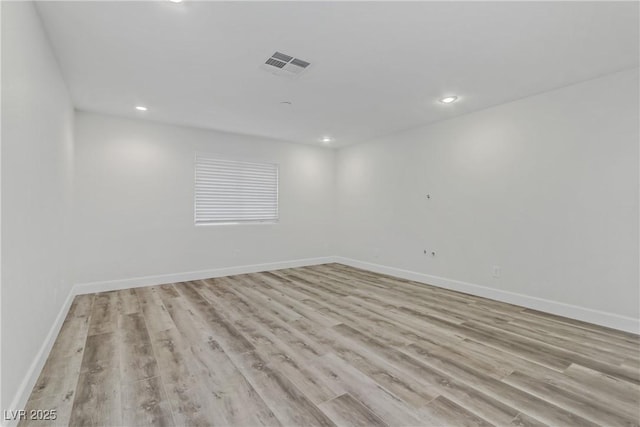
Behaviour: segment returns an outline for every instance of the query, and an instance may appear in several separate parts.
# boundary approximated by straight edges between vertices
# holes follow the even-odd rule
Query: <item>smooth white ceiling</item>
[[[76,107],[85,110],[317,144],[320,137],[327,134],[336,138],[335,146],[359,142],[383,134],[458,115],[639,65],[639,6],[637,2],[237,2],[195,2],[187,0],[179,5],[168,1],[146,2],[42,2],[37,5],[69,86]],[[273,75],[261,70],[261,64],[276,50],[310,61],[313,66],[296,81]],[[459,95],[458,103],[443,106],[436,99],[449,94]],[[150,107],[147,113],[136,112],[134,107],[141,104]],[[291,100],[292,106],[279,103]]]

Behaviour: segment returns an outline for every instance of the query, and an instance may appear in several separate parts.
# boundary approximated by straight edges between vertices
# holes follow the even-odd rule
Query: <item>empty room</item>
[[[640,2],[337,1],[6,1],[1,1],[1,424],[8,426],[592,426],[640,426]]]

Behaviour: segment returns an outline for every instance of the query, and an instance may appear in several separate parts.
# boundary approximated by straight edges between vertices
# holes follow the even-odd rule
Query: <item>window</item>
[[[195,225],[204,224],[242,223],[263,222],[276,222],[278,218],[278,165],[274,164],[226,160],[198,154],[196,158],[195,191]]]

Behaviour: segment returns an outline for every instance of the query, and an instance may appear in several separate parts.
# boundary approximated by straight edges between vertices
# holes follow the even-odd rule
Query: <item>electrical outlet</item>
[[[492,273],[493,277],[496,278],[500,277],[501,273],[501,267],[499,266],[493,266]]]

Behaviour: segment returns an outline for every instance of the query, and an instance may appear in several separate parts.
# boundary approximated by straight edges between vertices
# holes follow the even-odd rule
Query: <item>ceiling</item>
[[[639,3],[633,2],[189,2],[176,4],[165,0],[152,2],[39,2],[38,7],[77,109],[316,144],[324,134],[335,138],[332,146],[343,146],[426,123],[437,121],[639,65]],[[276,50],[312,63],[297,79],[273,75],[260,67]],[[451,93],[460,97],[456,103],[444,106],[438,99]],[[147,112],[135,111],[136,104],[149,107]]]

